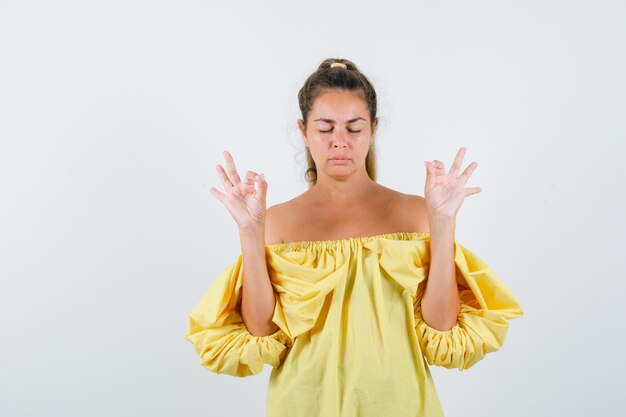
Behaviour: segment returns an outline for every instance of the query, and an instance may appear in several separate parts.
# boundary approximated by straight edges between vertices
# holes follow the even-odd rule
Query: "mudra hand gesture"
[[[227,151],[223,151],[228,171],[228,175],[221,165],[217,164],[216,169],[221,179],[225,192],[225,194],[211,186],[210,192],[224,204],[236,222],[240,229],[246,229],[263,228],[265,224],[266,210],[266,194],[268,186],[263,174],[259,175],[255,172],[251,171],[246,171],[245,180],[242,182],[237,172],[235,164],[231,154]],[[255,183],[259,189],[255,189]]]
[[[466,148],[462,146],[458,151],[450,171],[446,174],[443,162],[435,160],[431,162],[425,161],[427,173],[424,194],[430,218],[439,218],[454,219],[465,197],[471,195],[475,194],[481,191],[481,187],[473,187],[465,188],[465,184],[478,164],[474,161],[465,169],[461,175],[458,174]]]

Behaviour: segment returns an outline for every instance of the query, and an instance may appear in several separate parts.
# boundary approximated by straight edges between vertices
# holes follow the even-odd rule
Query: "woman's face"
[[[302,120],[297,121],[304,140],[316,165],[318,176],[323,172],[332,177],[338,177],[350,175],[360,169],[365,170],[365,161],[377,124],[377,118],[372,132],[368,107],[361,93],[355,92],[332,90],[327,90],[317,96],[309,113],[306,129]]]

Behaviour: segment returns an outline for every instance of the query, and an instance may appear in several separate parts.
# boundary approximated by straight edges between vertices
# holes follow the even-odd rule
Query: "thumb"
[[[435,183],[435,181],[434,168],[430,162],[426,161],[424,161],[426,168],[426,175],[425,190],[427,191],[434,187]]]
[[[265,180],[264,174],[260,174],[257,178],[257,182],[259,191],[259,199],[264,205],[266,202],[266,198],[268,186],[267,182]]]

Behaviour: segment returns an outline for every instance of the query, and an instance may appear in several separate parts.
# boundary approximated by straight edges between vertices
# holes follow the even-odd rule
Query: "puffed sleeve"
[[[279,298],[275,296],[277,302],[272,320],[280,327],[275,333],[267,336],[254,336],[248,331],[241,314],[241,302],[243,279],[242,255],[236,261],[225,269],[212,284],[188,316],[188,328],[184,337],[187,341],[191,342],[200,358],[200,363],[209,370],[219,374],[227,374],[238,377],[243,377],[258,374],[262,371],[264,364],[269,364],[273,367],[277,367],[281,364],[293,342],[276,321],[277,316],[282,316],[282,310]]]
[[[455,259],[457,284],[459,289],[460,311],[457,322],[451,329],[443,331],[430,327],[424,320],[421,313],[421,300],[426,287],[427,279],[420,282],[414,299],[415,327],[423,355],[429,364],[449,368],[468,369],[482,359],[487,353],[497,351],[503,345],[509,326],[509,320],[523,316],[523,312],[520,304],[511,292],[488,265],[473,253],[455,241]],[[422,269],[426,264],[418,258],[415,264]]]

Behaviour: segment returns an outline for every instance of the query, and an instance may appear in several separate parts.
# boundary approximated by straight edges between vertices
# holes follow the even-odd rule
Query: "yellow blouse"
[[[454,253],[461,308],[457,324],[446,332],[431,328],[422,320],[420,302],[428,278],[430,237],[428,233],[399,232],[338,240],[286,242],[265,246],[268,270],[276,298],[276,305],[272,321],[280,328],[273,335],[253,336],[246,328],[240,312],[243,278],[242,255],[220,274],[190,313],[185,339],[193,344],[203,366],[216,373],[244,377],[260,373],[265,363],[273,366],[267,393],[266,416],[416,417],[421,416],[435,417],[444,415],[427,364],[465,370],[502,346],[511,320],[524,315],[520,303],[486,263],[455,240]]]

